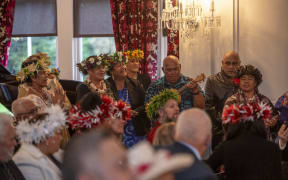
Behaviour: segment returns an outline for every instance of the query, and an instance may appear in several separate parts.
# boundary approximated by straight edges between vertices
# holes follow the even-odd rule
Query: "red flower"
[[[222,119],[224,124],[230,123],[233,124],[238,123],[240,118],[240,114],[239,107],[236,105],[232,104],[228,106],[225,106],[222,114]]]
[[[234,85],[239,86],[240,82],[240,79],[239,78],[235,78],[233,79]]]

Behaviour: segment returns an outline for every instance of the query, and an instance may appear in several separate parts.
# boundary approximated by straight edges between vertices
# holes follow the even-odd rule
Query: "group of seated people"
[[[80,72],[87,78],[77,86],[76,104],[71,104],[64,90],[58,80],[59,70],[49,69],[50,61],[46,53],[33,54],[24,61],[16,79],[21,83],[18,88],[18,98],[11,104],[14,117],[0,112],[0,179],[10,180],[111,180],[170,180],[215,179],[280,180],[288,177],[288,149],[286,145],[288,141],[288,92],[281,96],[275,105],[265,96],[260,93],[258,88],[262,81],[262,73],[253,65],[242,65],[238,54],[233,51],[226,52],[222,59],[221,72],[208,77],[204,92],[198,83],[204,79],[203,75],[196,78],[184,76],[181,72],[181,64],[176,56],[169,55],[164,59],[162,69],[165,75],[152,83],[147,74],[139,73],[145,57],[142,50],[135,50],[90,56],[77,65]]]

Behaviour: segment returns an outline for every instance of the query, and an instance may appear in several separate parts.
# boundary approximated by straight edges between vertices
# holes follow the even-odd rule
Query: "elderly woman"
[[[127,77],[127,67],[126,69],[127,57],[121,52],[117,52],[113,54],[109,63],[109,70],[108,70],[110,77],[108,80],[112,91],[116,100],[121,100],[130,105],[132,110],[132,119],[127,121],[124,128],[123,142],[126,147],[130,147],[142,140],[146,138],[145,136],[149,130],[150,126],[149,120],[146,116],[144,104],[145,92],[142,86],[137,81],[133,81]]]
[[[58,104],[62,107],[66,109],[70,109],[71,105],[70,101],[67,97],[65,92],[62,87],[58,81],[48,77],[50,72],[49,68],[50,62],[50,58],[47,54],[43,53],[39,53],[33,55],[29,57],[22,63],[21,70],[17,75],[17,80],[21,82],[21,84],[18,88],[18,98],[24,97],[30,94],[34,94],[40,97],[44,101],[46,105]],[[48,86],[48,84],[54,84],[54,86]],[[50,82],[53,81],[53,83]]]
[[[104,78],[106,71],[106,67],[107,63],[105,63],[109,60],[109,56],[105,54],[102,54],[98,56],[91,56],[87,58],[80,63],[76,64],[80,72],[84,75],[88,75],[84,83],[79,84],[76,90],[77,94],[77,100],[76,98],[77,103],[83,96],[89,92],[95,92],[99,94],[106,94],[110,96],[112,96],[113,95],[108,85],[104,80]]]
[[[140,64],[141,62],[144,58],[144,53],[142,50],[136,49],[137,50],[127,51],[124,53],[127,55],[128,61],[126,67],[127,65],[127,77],[129,78],[133,81],[138,81],[144,89],[146,91],[149,86],[151,82],[150,78],[148,74],[140,74],[139,72],[140,68]]]
[[[16,133],[20,139],[22,144],[20,150],[14,155],[13,159],[20,170],[26,179],[33,180],[61,180],[61,173],[58,165],[51,155],[58,151],[62,140],[61,129],[65,126],[66,118],[65,114],[62,109],[58,106],[53,106],[48,108],[45,113],[37,114],[33,119],[27,119],[20,121],[16,127]]]
[[[77,135],[85,131],[98,127],[99,125],[104,126],[102,125],[109,127],[117,138],[121,139],[123,132],[124,123],[131,117],[130,111],[130,107],[129,107],[121,101],[117,102],[112,99],[111,97],[103,95],[100,97],[98,93],[90,92],[83,96],[78,105],[74,106],[69,112],[69,116],[67,120],[71,126],[72,129],[76,131]]]
[[[239,83],[239,91],[234,94],[226,100],[224,108],[229,105],[233,104],[237,105],[250,103],[251,104],[268,104],[271,108],[273,112],[271,119],[271,121],[265,121],[265,124],[268,129],[271,127],[275,126],[276,123],[278,119],[277,111],[275,111],[274,107],[270,100],[265,96],[259,93],[259,92],[258,88],[262,81],[262,75],[260,71],[258,69],[251,65],[240,66],[239,75],[238,74],[239,80],[235,80],[235,82]],[[269,137],[270,135],[268,131]]]

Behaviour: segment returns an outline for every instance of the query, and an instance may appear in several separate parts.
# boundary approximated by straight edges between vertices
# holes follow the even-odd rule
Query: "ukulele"
[[[193,83],[195,83],[204,82],[204,81],[206,77],[204,73],[201,73],[201,74],[197,76],[194,80],[194,82],[190,82],[185,85],[177,90],[180,95],[185,89],[190,88],[189,86]]]

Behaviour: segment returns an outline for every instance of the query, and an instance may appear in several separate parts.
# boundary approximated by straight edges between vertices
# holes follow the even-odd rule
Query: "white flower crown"
[[[49,137],[51,137],[55,135],[55,133],[65,126],[66,120],[66,116],[64,112],[61,108],[61,107],[57,105],[53,105],[53,106],[47,108],[45,112],[49,114],[47,116],[44,120],[38,121],[35,123],[30,123],[28,119],[21,120],[17,126],[16,127],[16,133],[20,139],[20,141],[26,143],[30,144],[35,143],[37,144]]]

